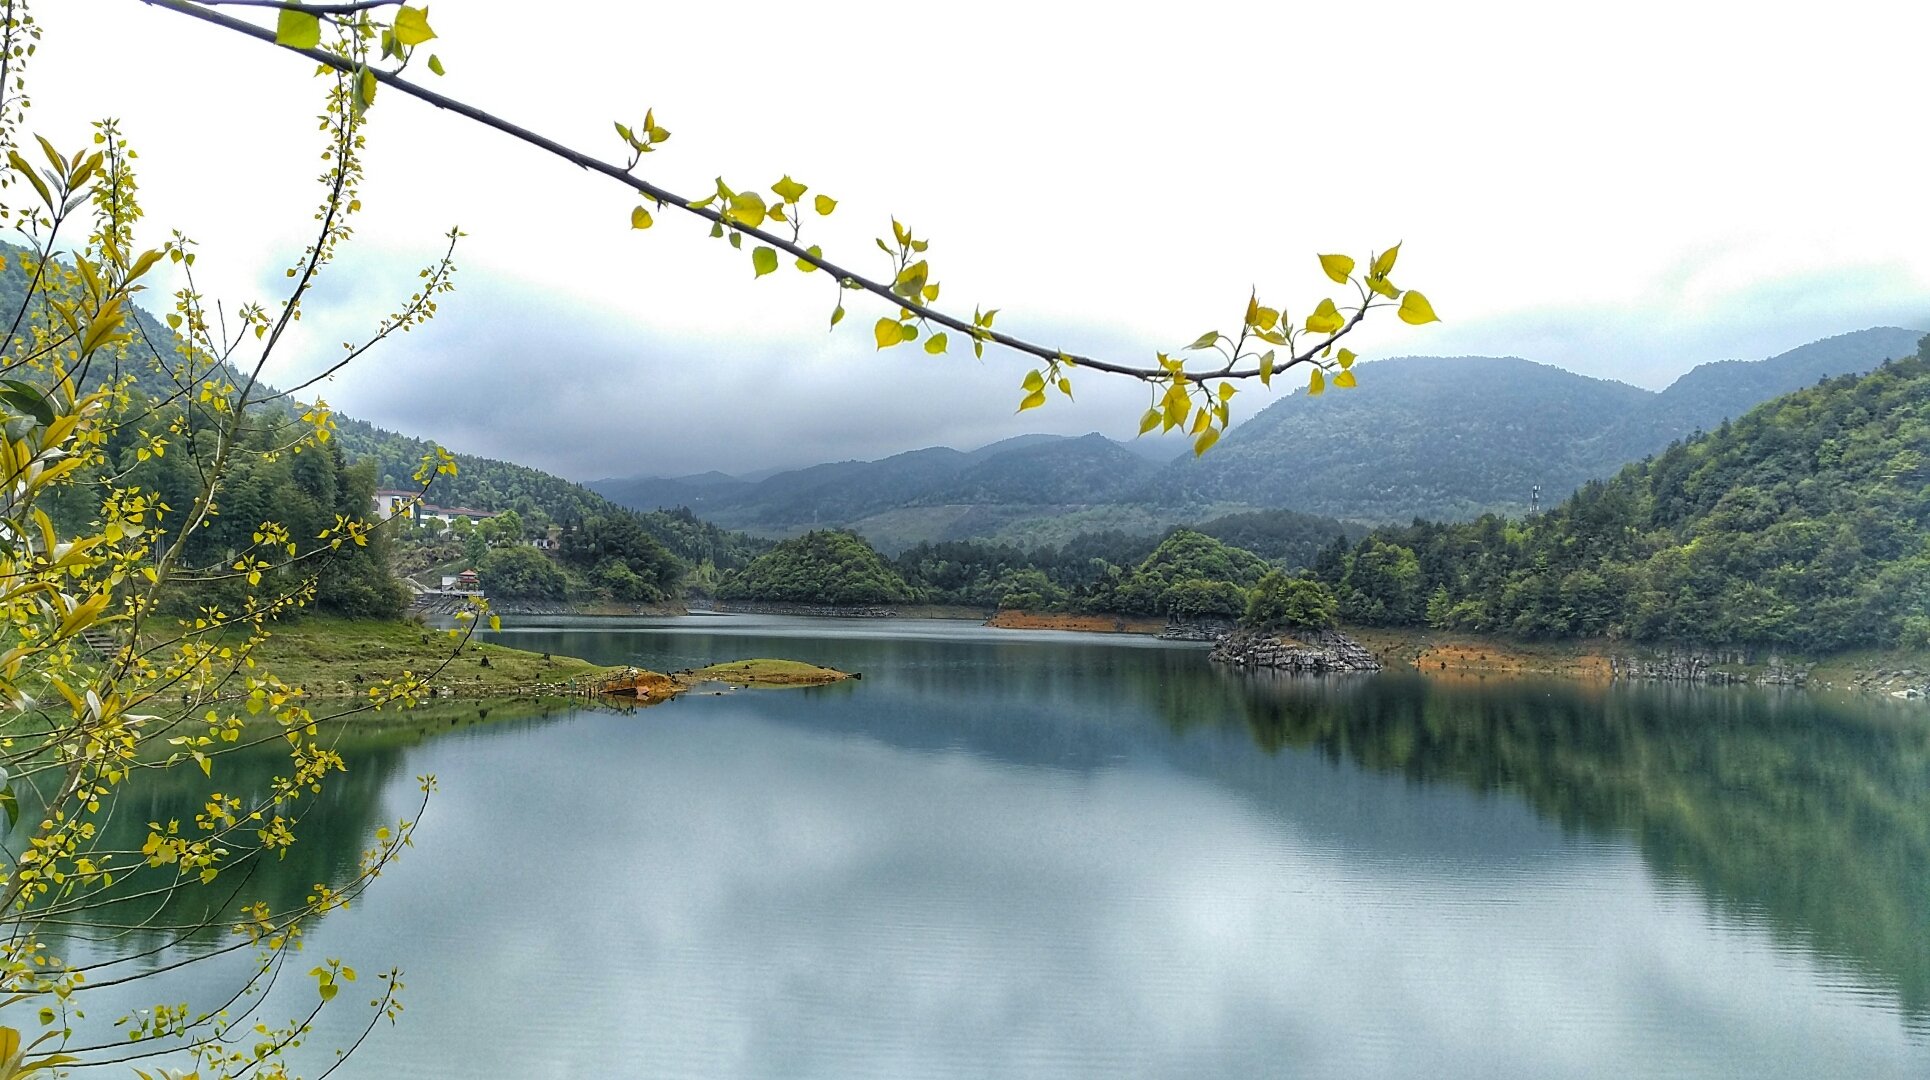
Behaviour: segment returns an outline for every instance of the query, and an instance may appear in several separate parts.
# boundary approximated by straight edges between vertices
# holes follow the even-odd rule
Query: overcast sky
[[[674,190],[701,194],[720,173],[736,187],[767,186],[785,172],[842,202],[807,235],[860,268],[884,271],[871,241],[895,214],[925,236],[947,306],[1002,308],[999,327],[1076,350],[1137,362],[1238,321],[1250,286],[1301,315],[1330,291],[1313,254],[1404,245],[1396,281],[1428,293],[1443,324],[1363,326],[1363,355],[1512,354],[1653,388],[1705,360],[1759,357],[1867,325],[1930,325],[1930,213],[1919,163],[1930,6],[1913,0],[1828,5],[1627,0],[1616,5],[1478,2],[905,5],[901,3],[674,5],[440,0],[429,9],[448,74],[436,87],[590,152],[620,157],[610,123],[652,107],[674,135],[647,175]],[[753,282],[748,258],[706,238],[702,223],[667,210],[649,232],[631,232],[622,188],[386,90],[377,99],[358,235],[270,375],[286,385],[314,371],[403,297],[451,224],[464,228],[459,289],[435,320],[324,387],[339,410],[464,450],[536,464],[576,479],[801,464],[943,444],[968,447],[1027,430],[1130,435],[1147,393],[1136,384],[1081,377],[1077,401],[1014,416],[1024,359],[873,350],[868,327],[881,312],[858,301],[838,334],[826,333],[833,283],[789,271]],[[200,284],[231,306],[275,296],[317,201],[319,84],[305,60],[133,0],[39,0],[46,36],[35,62],[29,129],[76,148],[94,117],[118,116],[139,150],[148,242],[179,229],[200,241]],[[1256,389],[1235,401],[1248,416],[1269,400]]]

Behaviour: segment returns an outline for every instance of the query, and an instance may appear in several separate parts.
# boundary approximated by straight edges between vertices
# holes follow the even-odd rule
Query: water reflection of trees
[[[173,945],[195,946],[231,940],[241,905],[262,902],[275,912],[299,907],[319,883],[337,890],[357,875],[363,850],[375,842],[376,829],[417,812],[420,796],[412,776],[403,775],[409,749],[430,736],[478,723],[533,723],[577,707],[553,702],[460,703],[426,707],[390,717],[375,716],[346,725],[337,746],[349,768],[295,807],[297,840],[280,859],[266,858],[230,870],[212,887],[175,890],[162,896],[124,900],[87,911],[83,920],[64,927],[69,939],[116,942],[115,953],[142,957],[150,967],[166,962],[165,951]],[[181,769],[143,771],[119,791],[117,803],[102,827],[104,849],[138,851],[147,837],[149,823],[177,820],[190,829],[209,787],[205,780],[195,784]],[[264,802],[274,777],[290,773],[290,762],[277,741],[221,756],[214,777],[217,791],[240,797],[243,806]]]
[[[1565,829],[1630,834],[1658,875],[1694,883],[1718,907],[1767,920],[1788,940],[1893,987],[1912,1016],[1930,1013],[1930,727],[1881,703],[1824,700],[1807,694],[1673,686],[1607,687],[1507,679],[1453,681],[1401,676],[1319,679],[1216,673],[1183,683],[1163,679],[1147,689],[1175,729],[1238,722],[1266,752],[1295,747],[1409,778],[1514,794]]]

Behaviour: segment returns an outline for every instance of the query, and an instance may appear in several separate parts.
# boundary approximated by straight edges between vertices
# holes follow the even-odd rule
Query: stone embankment
[[[1157,636],[1162,640],[1200,642],[1218,642],[1236,629],[1236,624],[1230,620],[1189,620],[1170,622]]]
[[[1369,651],[1347,635],[1331,630],[1297,632],[1297,636],[1289,637],[1236,629],[1219,640],[1209,657],[1212,661],[1237,667],[1280,670],[1300,673],[1377,672],[1383,669],[1380,661]]]
[[[842,618],[896,618],[897,612],[889,607],[870,605],[832,605],[802,604],[738,600],[716,602],[713,608],[716,612]]]
[[[1619,680],[1630,680],[1701,683],[1720,685],[1752,684],[1802,687],[1808,685],[1809,667],[1787,664],[1774,655],[1767,658],[1766,667],[1758,670],[1735,670],[1734,666],[1750,663],[1742,653],[1733,654],[1695,650],[1672,651],[1646,657],[1622,656],[1608,658],[1612,677]]]

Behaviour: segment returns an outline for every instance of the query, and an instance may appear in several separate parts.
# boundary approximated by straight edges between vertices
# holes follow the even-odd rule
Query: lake
[[[302,968],[336,956],[362,969],[405,968],[402,1023],[380,1026],[336,1077],[705,1077],[1930,1077],[1930,709],[1793,692],[1407,675],[1297,679],[1233,673],[1209,665],[1203,648],[1126,637],[994,631],[960,623],[723,617],[507,625],[504,644],[662,670],[765,655],[861,671],[862,682],[696,696],[633,712],[572,708],[480,724],[471,704],[407,730],[343,743],[349,766],[265,890],[290,893],[345,876],[378,823],[414,814],[418,773],[440,777],[413,850],[356,905],[314,924]],[[360,991],[332,1007],[317,1044],[353,1037]],[[274,761],[234,759],[235,790],[266,782]],[[193,816],[156,788],[135,816]],[[186,992],[220,977],[219,964],[173,979]],[[310,981],[286,989],[291,1002],[313,1000]]]

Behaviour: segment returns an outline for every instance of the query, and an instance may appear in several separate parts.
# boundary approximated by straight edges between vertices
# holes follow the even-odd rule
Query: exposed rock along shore
[[[1210,660],[1236,667],[1279,670],[1304,673],[1359,672],[1377,672],[1383,669],[1380,660],[1358,642],[1335,630],[1303,631],[1292,637],[1235,629],[1221,638],[1209,655]]]
[[[1671,652],[1648,658],[1622,656],[1609,658],[1611,677],[1617,679],[1674,682],[1691,682],[1724,685],[1740,684],[1806,686],[1809,679],[1809,667],[1784,664],[1778,657],[1770,656],[1766,670],[1753,672],[1726,670],[1717,665],[1725,663],[1744,663],[1744,657],[1692,650]]]
[[[870,605],[823,605],[739,600],[720,601],[714,603],[714,610],[719,612],[845,618],[896,618],[897,611],[889,607]]]

